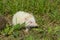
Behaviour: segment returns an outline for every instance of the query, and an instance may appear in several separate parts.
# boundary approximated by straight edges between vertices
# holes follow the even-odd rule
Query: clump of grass
[[[26,27],[24,25],[26,24],[23,23],[22,25],[18,24],[14,26],[11,26],[11,27],[8,25],[7,24],[5,29],[4,27],[4,30],[1,31],[1,34],[4,35],[8,35],[13,34],[14,31],[19,30],[22,28]]]

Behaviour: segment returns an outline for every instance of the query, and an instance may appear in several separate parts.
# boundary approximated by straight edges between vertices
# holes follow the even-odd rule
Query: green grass
[[[60,40],[60,0],[0,0],[0,15],[5,15],[7,13],[11,15],[14,15],[17,11],[26,11],[26,12],[33,13],[34,16],[34,15],[38,24],[39,24],[39,28],[33,28],[32,30],[30,30],[29,35],[24,35],[24,34],[22,34],[22,30],[20,30],[20,32],[19,31],[16,31],[16,32],[11,31],[13,32],[13,34],[11,34],[16,36],[16,35],[22,35],[22,38],[21,39],[23,39],[23,40]],[[12,36],[12,38],[10,38],[12,40],[12,38],[17,40],[19,40],[21,36],[18,36],[15,39],[14,36]],[[8,33],[8,29],[10,32],[9,27],[6,30],[3,30]],[[16,34],[14,34],[14,33],[16,33]],[[10,36],[11,37],[11,36]],[[9,38],[9,37],[8,37]]]

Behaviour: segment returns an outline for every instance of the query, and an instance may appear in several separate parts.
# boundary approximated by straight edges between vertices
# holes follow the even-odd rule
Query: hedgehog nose
[[[40,26],[36,23],[35,24],[36,26]]]
[[[36,26],[34,27],[39,27],[39,26],[36,22]]]

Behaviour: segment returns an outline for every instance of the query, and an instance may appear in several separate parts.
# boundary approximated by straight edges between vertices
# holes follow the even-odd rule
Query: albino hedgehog
[[[28,13],[23,11],[19,11],[15,14],[14,15],[12,21],[12,23],[13,25],[20,24],[20,25],[24,23],[25,23],[26,31],[28,31],[30,27],[34,27],[38,26],[38,25],[35,20],[34,16],[30,13]]]

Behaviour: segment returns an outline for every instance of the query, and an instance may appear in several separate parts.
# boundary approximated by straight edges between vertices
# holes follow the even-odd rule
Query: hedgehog
[[[13,16],[12,21],[12,25],[20,24],[20,25],[24,23],[25,23],[26,31],[28,31],[30,27],[38,27],[38,24],[36,22],[34,17],[32,13],[30,13],[22,11],[20,11],[16,12]]]
[[[5,16],[0,16],[0,30],[4,29],[6,26],[7,21],[6,20],[4,17]]]

